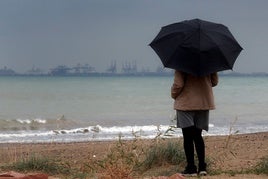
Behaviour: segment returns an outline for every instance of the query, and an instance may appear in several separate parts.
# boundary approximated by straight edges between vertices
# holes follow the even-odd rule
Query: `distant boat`
[[[93,69],[95,68],[88,65],[89,64],[83,65],[77,64],[77,66],[70,68],[64,65],[61,65],[55,68],[51,69],[50,74],[53,76],[71,76],[75,75],[73,76],[88,75],[94,73],[96,73],[95,69]]]
[[[25,73],[28,75],[44,75],[43,69],[42,71],[40,68],[35,68],[33,65],[32,69],[29,70]]]
[[[61,76],[68,75],[68,74],[71,69],[71,68],[68,67],[64,65],[60,65],[62,66],[59,66],[55,68],[51,69],[51,70],[50,74],[54,76],[59,76],[57,75]]]
[[[0,76],[5,76],[16,75],[16,72],[14,70],[10,69],[9,69],[5,66],[4,68],[0,69]]]

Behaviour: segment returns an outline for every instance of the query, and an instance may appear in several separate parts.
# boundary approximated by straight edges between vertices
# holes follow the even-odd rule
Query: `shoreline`
[[[143,140],[153,140],[156,138],[166,138],[168,139],[181,138],[182,134],[181,129],[175,127],[171,125],[164,125],[156,126],[158,125],[137,126],[139,125],[131,126],[117,126],[107,127],[96,125],[97,126],[80,127],[72,129],[59,129],[55,130],[45,131],[32,130],[32,134],[31,132],[22,133],[24,132],[14,133],[0,133],[0,144],[15,143],[62,143],[85,142],[94,142],[105,141],[110,142],[117,141],[119,138],[123,140],[132,140],[136,139]],[[253,129],[241,126],[233,128],[230,132],[230,127],[216,127],[212,126],[214,127],[210,127],[209,132],[203,131],[203,137],[212,136],[225,136],[237,134],[238,135],[243,135],[247,134],[267,132],[268,128],[265,126],[260,126],[253,130]]]

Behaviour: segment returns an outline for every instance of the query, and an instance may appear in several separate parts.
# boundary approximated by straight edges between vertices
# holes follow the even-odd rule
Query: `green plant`
[[[53,160],[54,159],[50,159],[43,157],[39,157],[35,155],[30,156],[19,161],[15,162],[8,166],[5,167],[8,168],[18,171],[41,171],[50,174],[67,174],[70,172],[69,167],[67,167],[64,165]]]
[[[260,162],[259,162],[255,168],[256,169],[253,169],[254,172],[258,174],[267,174],[268,176],[268,156],[267,156],[263,158],[262,158]]]
[[[174,165],[178,165],[185,161],[185,158],[183,150],[179,142],[168,142],[167,144],[159,143],[157,143],[153,145],[150,147],[145,155],[145,159],[143,162],[143,167],[146,169],[152,168],[154,165],[159,166],[166,163]]]

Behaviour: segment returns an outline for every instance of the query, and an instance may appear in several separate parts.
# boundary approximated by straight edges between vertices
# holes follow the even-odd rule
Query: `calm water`
[[[111,140],[116,138],[120,135],[127,139],[136,136],[146,138],[152,138],[160,132],[164,133],[170,125],[175,125],[172,121],[175,113],[172,108],[173,102],[170,96],[170,88],[173,81],[173,77],[168,77],[0,77],[0,142],[30,142],[73,141],[96,140]],[[214,92],[217,109],[210,112],[210,131],[205,135],[217,135],[228,134],[231,126],[233,128],[231,132],[239,131],[241,133],[268,131],[268,115],[267,111],[268,99],[268,77],[221,77],[219,85],[214,88]],[[180,130],[175,130],[172,136],[181,136]]]

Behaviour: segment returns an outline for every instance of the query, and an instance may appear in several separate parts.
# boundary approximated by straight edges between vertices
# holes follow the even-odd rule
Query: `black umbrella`
[[[226,26],[211,22],[198,19],[194,19],[192,20],[187,20],[162,27],[159,33],[150,44],[150,45],[160,58],[164,66],[169,68],[178,70],[198,76],[206,75],[215,72],[232,69],[235,61],[242,49]]]

